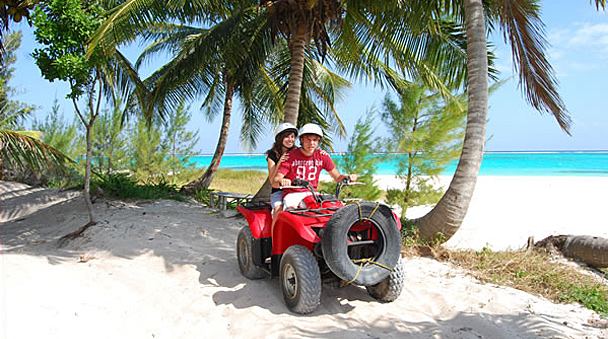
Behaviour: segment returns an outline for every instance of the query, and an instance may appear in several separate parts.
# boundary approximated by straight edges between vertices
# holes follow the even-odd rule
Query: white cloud
[[[599,46],[599,47],[604,49],[608,48],[608,24],[597,24],[593,25],[585,24],[577,29],[569,40],[569,45],[572,46],[595,47]]]
[[[602,23],[600,24],[574,24],[571,28],[552,31],[549,35],[549,41],[557,54],[574,53],[579,53],[588,49],[592,51],[596,51],[598,56],[608,56],[608,23]]]
[[[550,61],[556,70],[559,77],[568,76],[569,74],[581,72],[588,72],[606,67],[605,63],[608,58],[608,23],[592,24],[573,23],[570,27],[551,31],[548,35],[548,40],[551,45],[548,51]]]

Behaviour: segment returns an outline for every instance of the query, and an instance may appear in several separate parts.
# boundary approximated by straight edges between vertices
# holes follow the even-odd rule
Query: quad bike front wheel
[[[321,292],[321,278],[318,264],[311,251],[304,247],[299,245],[295,245],[288,248],[283,255],[280,264],[280,280],[284,299],[286,304],[291,311],[301,314],[307,314],[312,312],[316,309],[320,302]]]
[[[248,226],[244,226],[239,232],[237,239],[237,257],[239,268],[241,272],[246,278],[254,280],[264,278],[267,274],[262,269],[254,264],[253,259],[252,249],[253,237],[251,231]]]
[[[391,302],[397,299],[401,293],[404,285],[405,275],[402,260],[399,260],[398,264],[395,267],[389,276],[376,285],[368,286],[366,288],[369,294],[376,299],[382,302]]]

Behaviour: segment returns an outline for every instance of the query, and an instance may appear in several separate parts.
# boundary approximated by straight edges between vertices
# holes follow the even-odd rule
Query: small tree
[[[160,121],[155,121],[154,128],[148,125],[145,119],[140,119],[132,129],[131,134],[129,151],[131,160],[130,170],[138,181],[150,183],[168,182],[174,184],[191,179],[183,177],[188,175],[188,170],[194,169],[195,165],[190,163],[190,155],[194,153],[194,148],[198,140],[198,132],[189,132],[186,128],[191,116],[187,109],[184,105],[180,105],[177,110],[168,113],[166,122],[162,125]]]
[[[175,184],[181,182],[186,175],[186,171],[191,170],[195,168],[195,164],[190,162],[190,155],[196,153],[195,146],[199,141],[198,132],[191,132],[187,131],[186,127],[191,118],[188,107],[181,103],[176,110],[169,113],[164,131],[163,148],[167,153],[166,165],[171,175],[170,183]]]
[[[129,152],[131,161],[129,169],[137,181],[148,183],[157,183],[164,180],[163,171],[162,167],[167,154],[165,149],[161,146],[162,134],[160,129],[150,127],[144,118],[140,118],[131,131],[130,146]]]
[[[0,106],[3,108],[5,116],[15,116],[24,117],[34,111],[35,107],[12,99],[17,94],[17,90],[10,85],[10,80],[12,79],[15,69],[13,66],[17,59],[15,52],[20,48],[22,37],[21,30],[7,34],[2,39],[5,50],[0,52],[1,57],[0,60]],[[15,123],[21,123],[23,119],[19,118]]]
[[[350,139],[347,154],[340,159],[336,161],[336,165],[340,170],[341,173],[354,173],[359,175],[357,181],[365,183],[365,185],[359,186],[351,186],[345,189],[341,194],[341,198],[359,198],[370,201],[375,201],[381,196],[382,192],[375,184],[373,176],[376,171],[376,166],[380,159],[372,155],[380,149],[377,138],[373,138],[374,130],[372,127],[374,115],[372,112],[368,112],[364,121],[360,118],[358,119]],[[335,192],[336,183],[323,183],[320,189],[331,192]]]
[[[99,3],[94,0],[50,0],[42,3],[36,7],[33,17],[33,22],[36,28],[34,32],[36,41],[41,44],[43,48],[35,49],[32,55],[46,80],[52,81],[59,80],[68,81],[71,90],[67,97],[71,99],[77,114],[86,129],[86,146],[87,144],[85,171],[84,196],[89,216],[89,225],[95,224],[95,220],[89,191],[92,153],[92,131],[95,120],[99,116],[102,97],[106,77],[112,71],[107,67],[105,58],[98,50],[86,58],[87,44],[91,35],[99,25],[103,9]],[[79,104],[79,98],[84,98],[84,102]]]
[[[459,106],[455,101],[445,104],[440,95],[429,91],[427,87],[420,83],[413,83],[400,92],[400,106],[387,95],[383,104],[384,109],[381,114],[382,120],[386,125],[392,137],[385,140],[389,151],[398,153],[398,175],[404,184],[404,189],[388,189],[387,194],[387,202],[391,204],[398,204],[402,209],[403,217],[408,207],[436,203],[442,196],[442,189],[435,188],[433,184],[451,161],[460,155],[466,112],[462,107],[466,107],[461,96]]]
[[[116,171],[128,168],[127,145],[127,138],[123,132],[122,117],[122,113],[117,104],[112,111],[104,110],[95,123],[93,134],[92,155],[96,160],[94,164],[98,169],[99,172],[109,174]]]
[[[74,158],[79,154],[78,150],[77,127],[76,123],[66,124],[63,113],[60,111],[60,107],[56,98],[50,111],[45,118],[43,122],[35,119],[32,125],[34,129],[40,131],[42,134],[42,141],[46,144],[51,146],[69,157]]]

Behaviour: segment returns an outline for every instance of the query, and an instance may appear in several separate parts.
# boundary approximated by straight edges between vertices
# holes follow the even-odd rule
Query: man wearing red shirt
[[[307,180],[316,191],[318,185],[320,173],[322,169],[326,170],[334,180],[338,182],[346,178],[355,181],[357,176],[353,174],[349,175],[343,175],[339,173],[328,154],[322,154],[317,148],[322,140],[323,134],[321,129],[318,125],[309,123],[301,127],[298,134],[300,139],[301,147],[290,151],[288,160],[282,163],[273,181],[281,186],[289,186],[292,180],[297,179]],[[284,204],[284,208],[292,208],[297,207],[306,196],[312,194],[305,188],[285,188],[283,200]]]

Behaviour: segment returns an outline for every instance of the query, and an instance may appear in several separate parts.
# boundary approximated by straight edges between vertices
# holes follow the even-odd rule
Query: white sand
[[[448,265],[424,258],[409,260],[406,265],[406,287],[398,300],[389,304],[376,303],[363,289],[352,286],[337,289],[324,284],[321,305],[312,315],[300,316],[290,313],[284,304],[277,279],[247,280],[239,272],[234,250],[237,231],[245,224],[242,219],[221,217],[201,205],[169,201],[139,202],[98,201],[94,206],[99,223],[63,248],[57,248],[57,239],[87,223],[86,209],[79,194],[49,190],[31,190],[24,186],[0,183],[1,250],[0,261],[0,338],[255,338],[259,337],[354,338],[607,338],[608,330],[591,326],[588,320],[598,319],[598,315],[577,305],[556,304],[514,289],[479,283]],[[476,229],[482,225],[502,229],[513,223],[536,228],[528,233],[522,226],[510,226],[510,234],[521,231],[520,239],[550,233],[580,233],[583,224],[589,232],[607,232],[598,200],[608,184],[605,179],[545,179],[549,188],[537,191],[538,177],[523,185],[520,178],[500,179],[482,177],[465,223],[458,245],[495,241],[492,232]],[[527,187],[523,194],[518,193],[514,183]],[[483,235],[482,240],[469,239],[471,234]],[[562,198],[547,196],[556,192],[563,192]],[[539,217],[531,218],[531,211],[538,211]],[[584,193],[580,200],[572,197]],[[558,224],[554,220],[569,220]]]
[[[608,208],[608,177],[562,177],[480,176],[467,214],[459,231],[446,243],[447,247],[480,249],[487,247],[494,250],[519,249],[526,245],[528,237],[533,236],[536,242],[550,235],[566,234],[589,235],[608,238],[608,219],[604,213]],[[393,176],[377,176],[377,182],[383,189],[401,186],[400,180]],[[411,218],[423,216],[431,207],[415,207],[408,210],[406,215]],[[447,188],[452,177],[440,177],[440,185]]]

